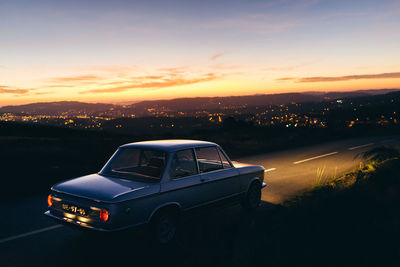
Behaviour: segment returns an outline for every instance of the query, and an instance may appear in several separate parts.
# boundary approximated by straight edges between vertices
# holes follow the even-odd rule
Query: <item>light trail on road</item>
[[[309,161],[325,157],[336,154],[340,153],[338,152],[332,152],[330,153],[329,153],[317,156],[310,158],[309,158],[302,160],[294,162],[292,163],[294,164],[298,164]]]
[[[25,233],[10,237],[6,238],[0,240],[0,244],[3,243],[17,239],[33,235],[44,232],[52,230],[63,227],[63,225],[58,224],[52,226],[40,229]]]
[[[374,143],[370,143],[366,144],[353,147],[348,148],[348,150],[353,150],[366,147],[369,146],[374,145]]]

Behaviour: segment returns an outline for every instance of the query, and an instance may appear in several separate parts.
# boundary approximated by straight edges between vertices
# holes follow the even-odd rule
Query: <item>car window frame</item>
[[[170,170],[172,163],[173,157],[174,157],[176,153],[181,152],[179,151],[191,150],[194,161],[195,161],[196,173],[194,174],[182,177],[178,177],[174,178],[169,174],[169,169],[168,172],[168,176],[171,181],[174,181],[189,178],[200,174],[200,170],[198,164],[195,152],[195,150],[192,146],[191,148],[187,148],[179,150],[174,151],[171,157],[171,161],[168,167]]]
[[[198,168],[198,170],[199,174],[203,174],[215,172],[228,169],[230,168],[224,168],[223,165],[221,157],[218,150],[219,150],[219,147],[215,145],[211,145],[209,146],[198,146],[194,148],[194,152],[196,157],[196,161]],[[196,148],[202,149],[200,148],[208,148],[210,147],[215,148],[217,151],[218,156],[220,160],[222,168],[210,171],[205,172],[201,172],[199,167],[197,155],[196,150]],[[232,164],[230,164],[231,166],[232,169]],[[228,160],[230,159],[228,158],[227,158]]]
[[[231,167],[225,168],[222,169],[229,169],[234,167],[233,164],[230,159],[222,148],[218,147],[217,148],[218,152],[221,159],[221,163],[222,161],[221,153],[226,159],[227,159],[230,166]],[[223,162],[222,165],[224,166]]]

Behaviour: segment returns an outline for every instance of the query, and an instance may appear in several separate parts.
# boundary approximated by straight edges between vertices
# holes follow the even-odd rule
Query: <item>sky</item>
[[[325,0],[195,0],[145,0],[141,1],[115,0],[47,0],[0,0],[0,106],[39,102],[70,100],[74,101],[119,103],[152,99],[168,99],[182,97],[242,95],[310,91],[339,91],[365,89],[400,88],[400,0],[359,1]]]

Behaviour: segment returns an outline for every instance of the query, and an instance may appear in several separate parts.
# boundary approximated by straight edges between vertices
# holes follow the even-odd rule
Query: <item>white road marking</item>
[[[48,227],[36,230],[29,232],[14,236],[6,238],[0,240],[0,244],[3,243],[17,239],[40,233],[47,231],[48,231],[63,227],[63,225],[57,224],[59,225],[55,225]]]
[[[369,146],[374,145],[374,143],[369,143],[367,144],[361,145],[353,147],[348,148],[348,150],[354,150],[360,148],[366,147]]]
[[[268,172],[276,170],[276,168],[269,168],[271,169],[267,169],[263,172]]]
[[[339,153],[340,152],[332,152],[330,153],[329,153],[317,156],[310,158],[309,158],[302,160],[294,162],[292,163],[295,164],[299,164],[304,162],[309,161],[316,159],[322,158],[325,157]]]

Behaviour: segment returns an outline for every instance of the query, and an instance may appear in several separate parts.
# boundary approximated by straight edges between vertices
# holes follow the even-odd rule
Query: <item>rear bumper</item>
[[[110,228],[104,228],[86,223],[78,220],[69,218],[62,216],[58,216],[54,214],[49,210],[48,210],[43,214],[54,220],[58,223],[77,229],[81,230],[85,230],[92,231],[90,230],[101,232],[115,232],[124,230],[132,228],[139,228],[144,225],[146,225],[144,223],[140,223],[132,224],[121,227],[113,227],[110,224]]]
[[[93,226],[88,224],[87,223],[72,219],[64,217],[53,215],[50,210],[49,210],[44,213],[44,214],[57,222],[70,227],[76,228],[82,230],[91,230],[105,232],[110,232],[115,230],[111,230]]]

